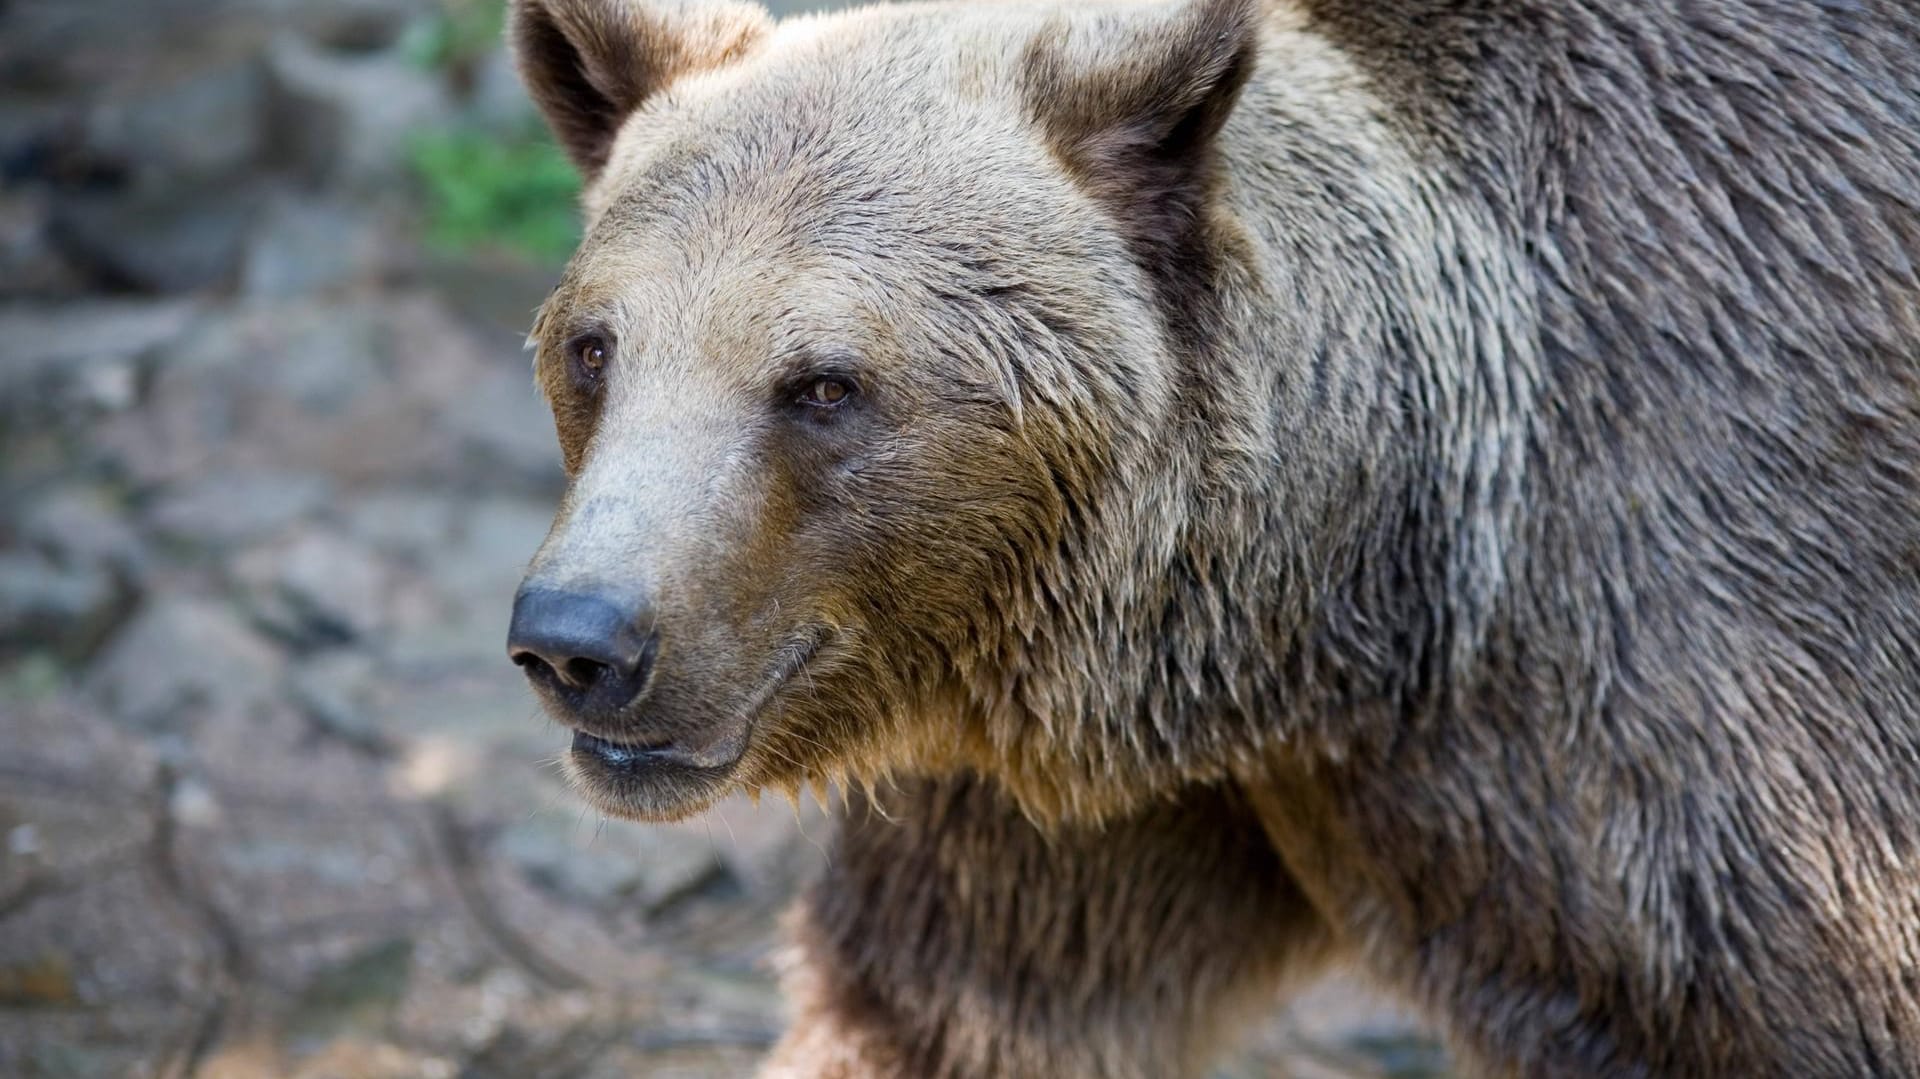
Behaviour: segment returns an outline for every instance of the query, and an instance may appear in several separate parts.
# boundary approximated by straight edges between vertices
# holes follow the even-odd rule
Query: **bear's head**
[[[1251,68],[1256,7],[1243,0],[1038,10],[992,4],[873,9],[775,24],[757,7],[648,0],[515,0],[511,24],[523,77],[587,182],[585,238],[533,329],[538,382],[553,408],[570,487],[516,601],[509,649],[550,713],[575,733],[567,767],[588,798],[609,813],[646,819],[685,816],[732,789],[786,788],[910,767],[995,769],[1031,749],[990,717],[1046,727],[1090,706],[1075,643],[1159,587],[1151,557],[1178,544],[1167,522],[1194,477],[1167,477],[1169,449],[1188,438],[1190,401],[1173,357],[1218,322],[1207,285],[1233,228],[1210,211],[1214,140]]]

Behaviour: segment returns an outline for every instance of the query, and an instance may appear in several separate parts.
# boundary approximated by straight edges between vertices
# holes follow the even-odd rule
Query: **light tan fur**
[[[774,22],[756,9],[605,0],[515,0],[516,39],[527,80],[587,178],[587,236],[533,333],[572,484],[529,582],[645,594],[660,646],[645,691],[590,732],[609,745],[673,748],[681,765],[630,766],[574,755],[582,793],[605,811],[651,820],[692,814],[729,792],[839,782],[850,792],[833,866],[795,918],[797,1021],[769,1068],[783,1079],[1197,1075],[1240,1017],[1332,953],[1345,952],[1434,1012],[1466,1065],[1508,1075],[1829,1075],[1920,1072],[1920,706],[1920,72],[1920,14],[1894,0],[1831,5],[1760,2],[1333,0],[900,5]],[[848,390],[829,408],[807,403],[821,379]],[[580,342],[605,345],[605,370],[579,367]]]

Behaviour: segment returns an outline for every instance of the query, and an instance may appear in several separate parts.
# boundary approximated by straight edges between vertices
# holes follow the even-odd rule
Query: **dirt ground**
[[[531,310],[554,278],[551,263],[426,248],[395,169],[401,126],[525,108],[495,49],[450,75],[398,57],[432,16],[430,0],[21,0],[0,6],[0,1077],[744,1077],[780,1030],[777,915],[824,861],[832,828],[819,806],[735,800],[700,821],[649,827],[598,819],[561,787],[552,764],[566,737],[538,714],[502,646],[511,594],[561,491],[556,447],[520,345]],[[1442,1059],[1407,1016],[1337,979],[1281,1010],[1219,1074],[1223,1077],[1441,1075]]]

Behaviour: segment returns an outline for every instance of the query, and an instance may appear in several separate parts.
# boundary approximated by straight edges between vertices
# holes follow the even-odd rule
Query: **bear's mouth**
[[[663,767],[695,770],[724,768],[736,762],[745,747],[709,746],[699,751],[689,752],[672,743],[622,743],[609,740],[576,730],[569,750],[576,754],[588,754],[606,767],[633,770],[649,767]],[[744,739],[720,739],[721,743]]]
[[[592,754],[608,765],[616,767],[625,767],[642,758],[669,748],[667,743],[646,744],[642,743],[624,744],[597,737],[582,731],[574,731],[571,748],[571,752]]]
[[[744,726],[736,733],[723,736],[704,746],[690,749],[677,742],[616,742],[575,729],[569,751],[576,762],[587,763],[594,767],[640,777],[651,771],[723,772],[731,769],[744,753],[748,728]]]
[[[567,770],[585,799],[600,810],[614,816],[653,821],[676,820],[701,811],[723,793],[745,752],[750,726],[744,724],[696,750],[680,745],[614,741],[576,730],[567,757]]]
[[[598,808],[613,815],[648,820],[677,820],[701,811],[725,791],[745,757],[760,716],[820,653],[834,634],[828,626],[809,627],[780,651],[782,657],[732,721],[715,727],[712,736],[696,744],[681,736],[668,740],[616,740],[575,728],[567,757],[567,769],[585,797]]]

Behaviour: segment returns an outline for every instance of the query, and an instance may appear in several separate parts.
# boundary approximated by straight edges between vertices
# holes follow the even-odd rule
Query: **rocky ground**
[[[437,17],[430,0],[13,0],[0,8],[0,1076],[584,1077],[745,1075],[782,1025],[773,979],[777,913],[823,861],[830,828],[818,807],[732,802],[700,821],[654,828],[597,819],[561,788],[551,763],[565,740],[535,709],[502,651],[505,617],[520,568],[543,535],[560,482],[549,420],[534,395],[520,334],[554,269],[510,257],[425,249],[400,164],[408,131],[475,118],[518,123],[525,109],[496,51],[440,71],[407,59],[408,43]],[[1437,1075],[1438,1058],[1403,1016],[1335,983],[1279,1014],[1223,1076]]]

